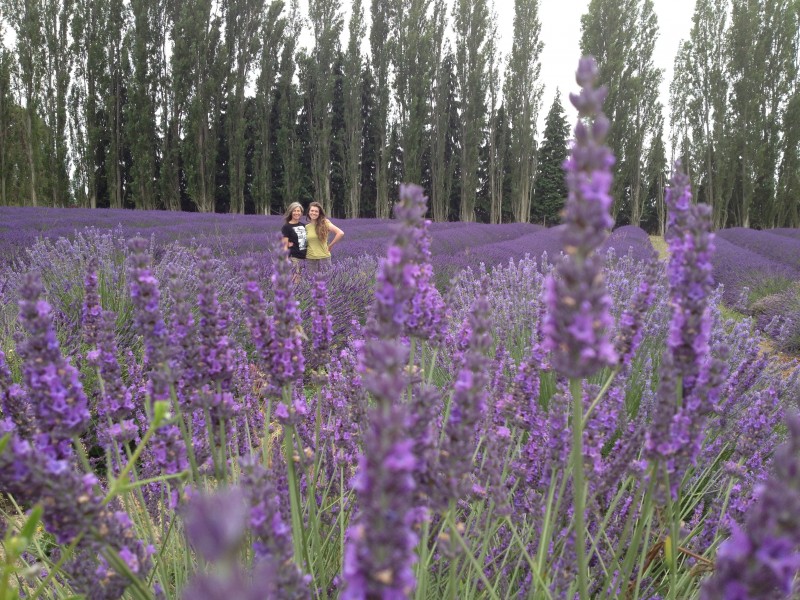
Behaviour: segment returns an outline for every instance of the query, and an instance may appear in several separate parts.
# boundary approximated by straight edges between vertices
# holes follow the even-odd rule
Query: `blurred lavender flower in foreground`
[[[743,526],[733,525],[731,537],[720,546],[714,575],[702,587],[701,600],[716,600],[783,599],[792,596],[794,582],[800,569],[800,415],[794,414],[787,418],[789,438],[776,452],[773,461],[773,474],[756,492],[757,500],[748,512]]]
[[[610,190],[614,157],[604,142],[609,130],[609,121],[602,112],[602,104],[608,91],[604,88],[595,89],[598,71],[594,58],[581,58],[576,77],[583,90],[577,95],[571,94],[571,101],[578,111],[579,119],[575,129],[575,139],[570,156],[564,164],[569,193],[564,210],[563,242],[567,256],[559,262],[545,282],[544,299],[547,309],[543,325],[544,348],[552,352],[552,365],[560,373],[571,378],[583,378],[617,362],[617,355],[607,333],[614,324],[610,314],[611,299],[606,292],[602,274],[603,260],[596,252],[605,240],[613,223],[609,213],[612,201]]]
[[[207,561],[214,562],[233,557],[244,539],[247,522],[247,508],[242,491],[238,488],[229,488],[210,494],[202,494],[192,495],[182,509],[186,535],[192,547]]]

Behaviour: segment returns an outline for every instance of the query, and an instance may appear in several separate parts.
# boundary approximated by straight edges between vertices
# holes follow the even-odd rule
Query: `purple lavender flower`
[[[82,325],[83,341],[87,346],[92,347],[97,346],[97,335],[100,317],[102,310],[98,288],[97,261],[97,257],[91,257],[87,265],[86,275],[84,281],[84,298],[82,316]]]
[[[701,596],[704,600],[720,598],[743,600],[752,599],[778,599],[790,597],[800,566],[800,416],[793,414],[787,420],[789,435],[787,441],[776,452],[773,461],[773,474],[757,492],[757,501],[749,511],[742,526],[733,525],[730,538],[719,548],[714,575],[703,586]]]
[[[151,270],[147,239],[135,238],[129,241],[128,276],[130,293],[135,309],[135,322],[144,340],[145,360],[148,367],[151,383],[151,401],[168,400],[170,387],[168,333],[159,306],[160,294],[157,281]]]
[[[666,459],[669,472],[681,471],[681,463],[692,462],[699,452],[702,441],[704,417],[715,409],[727,374],[727,367],[722,359],[712,358],[709,345],[712,322],[708,307],[708,300],[713,282],[711,278],[711,257],[713,250],[713,236],[710,232],[710,210],[706,205],[692,205],[688,179],[680,170],[678,162],[666,196],[670,227],[667,233],[671,254],[667,271],[669,280],[672,311],[666,350],[662,359],[658,391],[658,401],[644,447],[648,457]],[[727,354],[726,347],[720,347],[717,353],[724,358]]]
[[[113,440],[119,443],[131,441],[139,434],[134,421],[134,407],[131,391],[123,382],[121,370],[117,357],[117,348],[115,334],[116,315],[108,311],[103,311],[100,316],[97,331],[97,347],[89,353],[93,363],[97,366],[102,383],[100,396],[97,403],[98,429],[98,436],[100,443],[106,446]]]
[[[98,554],[106,547],[114,549],[127,563],[133,574],[144,579],[150,569],[152,550],[136,538],[132,524],[125,514],[115,509],[115,503],[105,503],[99,491],[97,478],[90,474],[84,475],[75,471],[66,459],[56,459],[36,449],[12,431],[8,449],[0,455],[0,487],[23,506],[39,503],[44,507],[43,522],[48,532],[52,533],[58,544],[69,544],[79,535],[83,536],[76,549],[77,558],[65,565],[64,570],[70,574],[70,583],[75,590],[93,598],[119,598],[131,580],[110,568]]]
[[[192,547],[207,561],[215,562],[226,558],[231,559],[239,548],[245,536],[248,510],[242,490],[238,488],[231,488],[208,494],[192,495],[182,509],[186,535]]]
[[[359,510],[347,533],[343,572],[346,587],[341,598],[352,600],[379,597],[407,598],[415,588],[413,568],[417,538],[412,528],[416,522],[414,473],[417,467],[417,460],[413,452],[415,441],[406,435],[411,423],[407,404],[400,401],[409,379],[404,372],[408,359],[408,349],[397,341],[377,337],[366,341],[361,358],[364,388],[375,398],[375,406],[370,409],[357,473],[353,481]],[[384,327],[393,328],[391,322],[383,321]]]
[[[579,120],[575,128],[575,140],[570,157],[564,164],[569,192],[564,211],[563,243],[567,255],[546,280],[544,298],[547,309],[543,326],[545,349],[552,352],[552,363],[556,370],[569,378],[582,378],[591,375],[601,368],[617,363],[617,355],[606,333],[614,325],[609,311],[611,302],[606,292],[602,275],[603,259],[595,252],[605,240],[613,222],[610,216],[613,155],[604,142],[609,129],[609,122],[602,112],[602,104],[607,93],[605,88],[596,89],[597,67],[593,58],[582,58],[576,78],[583,89],[579,95],[571,95],[571,100],[579,113]]]
[[[472,490],[472,484],[469,480],[472,470],[472,459],[487,409],[488,387],[491,379],[484,366],[492,343],[492,339],[487,318],[489,312],[485,292],[486,281],[484,279],[484,291],[476,297],[471,312],[463,325],[459,336],[463,341],[465,348],[460,359],[451,398],[449,418],[445,426],[444,453],[442,468],[447,478],[446,489],[450,500],[462,498]]]
[[[39,431],[45,436],[40,441],[48,440],[54,444],[53,450],[57,459],[70,455],[69,440],[85,430],[89,422],[88,402],[77,371],[62,355],[55,331],[50,306],[42,297],[44,291],[39,276],[29,273],[21,290],[20,311],[20,321],[28,336],[24,338],[18,338],[17,350],[24,360],[23,373],[28,392],[28,399],[36,416]]]
[[[708,356],[711,325],[707,299],[714,285],[711,260],[714,249],[714,236],[710,231],[710,208],[705,205],[692,205],[688,176],[682,172],[680,162],[677,162],[665,199],[668,209],[668,228],[665,237],[669,245],[670,257],[667,270],[673,313],[667,341],[668,350],[673,354],[676,368],[682,375],[682,391],[685,397],[690,393],[699,375],[703,363]]]
[[[388,337],[401,335],[407,335],[438,340],[442,337],[446,313],[444,304],[432,281],[433,272],[430,263],[430,236],[427,230],[430,222],[423,220],[427,209],[427,200],[420,186],[405,183],[400,189],[400,201],[395,205],[394,212],[397,223],[394,227],[395,234],[389,246],[386,257],[381,259],[375,285],[375,298],[369,320],[371,333],[379,332]]]
[[[32,408],[28,402],[24,389],[13,381],[4,353],[0,349],[0,405],[5,423],[4,429],[8,431],[16,429],[24,439],[30,439],[34,434],[36,428]]]
[[[327,286],[325,278],[317,276],[312,286],[313,313],[312,330],[312,346],[315,364],[321,365],[327,364],[333,336],[333,328],[332,319],[328,312],[328,295]]]

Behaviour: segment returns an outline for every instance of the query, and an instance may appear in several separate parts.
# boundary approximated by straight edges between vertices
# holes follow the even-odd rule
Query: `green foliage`
[[[563,164],[568,154],[568,145],[569,127],[560,98],[561,93],[557,92],[545,121],[544,138],[539,151],[539,164],[534,187],[534,197],[533,214],[535,221],[548,225],[559,223],[559,215],[567,195],[567,191],[564,176]]]

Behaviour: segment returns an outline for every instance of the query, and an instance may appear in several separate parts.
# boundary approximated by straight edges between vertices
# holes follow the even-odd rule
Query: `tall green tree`
[[[371,7],[370,52],[372,76],[375,84],[374,127],[375,138],[372,142],[375,154],[376,199],[375,204],[377,218],[388,218],[392,212],[389,200],[389,184],[388,179],[389,151],[388,138],[389,132],[390,82],[390,72],[392,51],[390,33],[390,4],[384,0],[372,0]]]
[[[9,205],[9,193],[10,181],[13,176],[11,165],[11,158],[13,143],[12,130],[12,122],[15,105],[11,84],[12,80],[12,65],[14,60],[11,52],[4,48],[0,48],[0,205],[4,206]],[[0,40],[2,37],[2,26],[0,26]]]
[[[646,187],[645,167],[651,142],[655,133],[655,127],[662,115],[662,107],[658,99],[658,92],[662,78],[662,70],[655,67],[653,61],[655,42],[658,36],[658,24],[651,0],[643,0],[639,6],[630,63],[632,74],[625,93],[617,96],[622,104],[626,118],[624,134],[620,144],[622,151],[618,172],[624,180],[625,186],[623,192],[626,197],[626,215],[632,225],[639,226],[643,216]]]
[[[728,69],[731,86],[730,106],[733,129],[731,155],[736,165],[736,186],[733,209],[736,224],[743,226],[771,227],[776,224],[775,203],[775,183],[779,160],[781,135],[780,124],[793,89],[797,75],[797,12],[794,0],[766,0],[759,2],[744,0],[733,0],[731,10],[731,25],[728,36],[730,52]]]
[[[103,140],[106,136],[105,100],[111,93],[111,79],[106,54],[110,30],[112,4],[90,0],[76,0],[76,6],[72,22],[72,53],[75,59],[75,78],[70,93],[70,139],[74,154],[75,175],[73,181],[73,194],[78,205],[93,208],[98,207],[98,201],[105,202],[103,198],[98,198],[101,180],[105,178],[104,165],[98,159]]]
[[[436,28],[434,35],[436,41],[434,62],[436,66],[433,77],[430,123],[430,196],[432,217],[436,221],[446,221],[448,217],[448,207],[452,187],[453,167],[452,147],[449,141],[449,133],[450,117],[454,102],[453,91],[455,87],[455,79],[454,70],[455,58],[446,41],[444,33],[447,21],[443,0],[437,0],[438,6]]]
[[[536,166],[536,123],[538,119],[543,89],[539,79],[541,70],[540,57],[543,45],[539,38],[541,31],[538,0],[515,0],[515,9],[513,41],[506,74],[505,93],[506,110],[509,118],[510,140],[509,158],[512,176],[512,208],[515,221],[529,222],[531,214],[531,203]]]
[[[599,79],[609,91],[603,108],[612,125],[607,140],[617,160],[615,177],[612,192],[614,199],[612,211],[615,219],[625,200],[625,188],[627,184],[623,177],[618,176],[625,159],[623,149],[625,138],[625,132],[631,129],[627,112],[629,104],[620,100],[629,88],[633,74],[632,64],[634,44],[640,0],[591,0],[587,11],[581,18],[581,37],[580,46],[582,54],[594,56],[598,62],[599,72]]]
[[[129,50],[133,72],[128,86],[129,92],[126,107],[126,123],[136,124],[126,132],[132,156],[131,195],[135,207],[143,209],[155,209],[159,206],[157,178],[159,143],[157,127],[157,95],[159,91],[158,73],[163,67],[159,64],[163,57],[164,31],[163,23],[165,6],[163,0],[131,0],[130,4],[133,20],[133,27],[129,35]]]
[[[780,226],[798,228],[800,224],[800,89],[797,89],[788,104],[783,121],[783,135],[782,158],[778,176],[778,185],[776,202],[777,222]]]
[[[28,192],[31,204],[36,207],[39,203],[39,177],[42,169],[39,148],[41,142],[39,121],[44,65],[42,54],[44,43],[42,24],[41,3],[37,0],[3,0],[3,12],[15,34],[20,88],[25,110],[23,127],[29,185]]]
[[[273,114],[279,96],[276,87],[281,63],[275,59],[281,54],[286,23],[286,18],[281,16],[284,8],[283,0],[272,0],[264,16],[260,36],[262,42],[260,58],[260,70],[258,76],[255,102],[256,110],[256,143],[254,163],[254,202],[256,214],[269,214],[273,198],[273,169],[272,140],[275,135],[273,128]],[[244,161],[244,156],[239,157]]]
[[[277,7],[275,1],[266,12],[263,0],[227,0],[225,30],[225,43],[227,54],[227,95],[225,119],[228,150],[228,169],[231,212],[243,214],[245,210],[246,158],[247,143],[245,137],[246,124],[245,111],[245,92],[252,69],[262,45],[262,41],[272,43],[278,17],[284,6],[281,1]],[[277,48],[274,44],[270,49],[270,65],[265,65],[263,51],[260,59],[261,75],[274,79],[274,58]],[[271,81],[266,93],[272,96]],[[258,81],[262,87],[266,82]]]
[[[730,130],[728,118],[728,79],[726,75],[727,52],[726,48],[728,0],[697,0],[692,20],[692,27],[689,40],[683,42],[676,57],[673,81],[670,88],[670,100],[673,122],[682,122],[682,129],[691,139],[693,165],[685,165],[694,171],[694,182],[699,200],[712,206],[714,227],[723,227],[727,219],[731,185],[731,164],[725,146]]]
[[[543,138],[539,151],[539,162],[534,187],[533,217],[547,226],[558,223],[560,211],[563,207],[567,194],[563,164],[568,154],[569,124],[557,90],[552,104],[546,117]]]
[[[104,130],[108,141],[107,158],[104,164],[109,196],[109,205],[113,208],[123,208],[126,199],[125,146],[124,116],[126,97],[126,88],[127,62],[124,50],[124,39],[126,27],[127,11],[122,0],[110,0],[108,18],[106,25],[106,61],[109,83],[104,108],[105,117]]]
[[[344,119],[344,150],[345,214],[346,218],[356,218],[360,215],[361,193],[361,167],[363,146],[362,75],[363,58],[360,45],[366,33],[362,0],[353,0],[348,30],[348,43],[344,59],[343,80]]]
[[[489,106],[487,151],[488,155],[487,178],[489,205],[489,223],[501,223],[503,214],[503,202],[506,160],[507,156],[507,139],[508,129],[505,122],[503,106],[500,101],[500,66],[502,59],[497,47],[497,15],[492,15],[492,31],[489,37],[488,50],[488,90]]]
[[[391,44],[395,77],[394,86],[403,156],[404,179],[419,183],[422,176],[422,159],[425,141],[425,129],[430,109],[430,84],[436,67],[435,63],[439,15],[445,9],[441,3],[434,3],[430,0],[392,0],[391,25],[395,42]]]
[[[309,0],[309,17],[315,42],[307,66],[305,81],[305,91],[309,109],[307,113],[309,131],[311,135],[312,174],[315,198],[323,205],[326,212],[330,212],[331,204],[331,115],[335,77],[333,69],[343,25],[340,0]]]
[[[44,73],[42,107],[42,116],[45,126],[45,178],[47,182],[49,205],[63,207],[69,203],[69,174],[67,138],[68,117],[67,113],[68,93],[72,68],[72,55],[70,51],[69,26],[74,8],[72,0],[43,0],[41,4],[42,24],[42,31],[44,39],[43,58]]]
[[[461,221],[474,221],[476,196],[478,187],[479,150],[481,143],[486,120],[486,81],[488,61],[489,12],[486,0],[456,0],[453,9],[456,51],[456,72],[457,84],[460,100],[461,158],[460,162],[461,174],[461,187],[459,216]]]
[[[225,91],[223,83],[225,79],[224,67],[227,63],[221,38],[221,30],[224,20],[210,0],[194,0],[183,4],[179,32],[187,42],[187,58],[191,61],[181,65],[189,79],[189,100],[182,156],[187,182],[187,191],[198,212],[213,212],[215,208],[216,188],[216,171],[220,117]]]
[[[280,62],[280,71],[277,84],[277,106],[279,127],[277,132],[279,160],[282,166],[283,178],[281,193],[283,204],[287,205],[294,201],[299,201],[302,186],[300,161],[301,147],[297,131],[301,99],[294,82],[297,69],[296,54],[298,43],[302,30],[302,21],[297,0],[292,0],[287,17],[283,46]]]

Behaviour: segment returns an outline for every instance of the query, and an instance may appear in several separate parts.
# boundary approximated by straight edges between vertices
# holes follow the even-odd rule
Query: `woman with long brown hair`
[[[309,222],[306,226],[307,249],[306,258],[307,269],[313,274],[331,265],[331,249],[344,237],[344,232],[327,218],[321,204],[317,202],[311,202],[308,208],[308,213]],[[328,239],[331,233],[335,235],[329,244]]]

